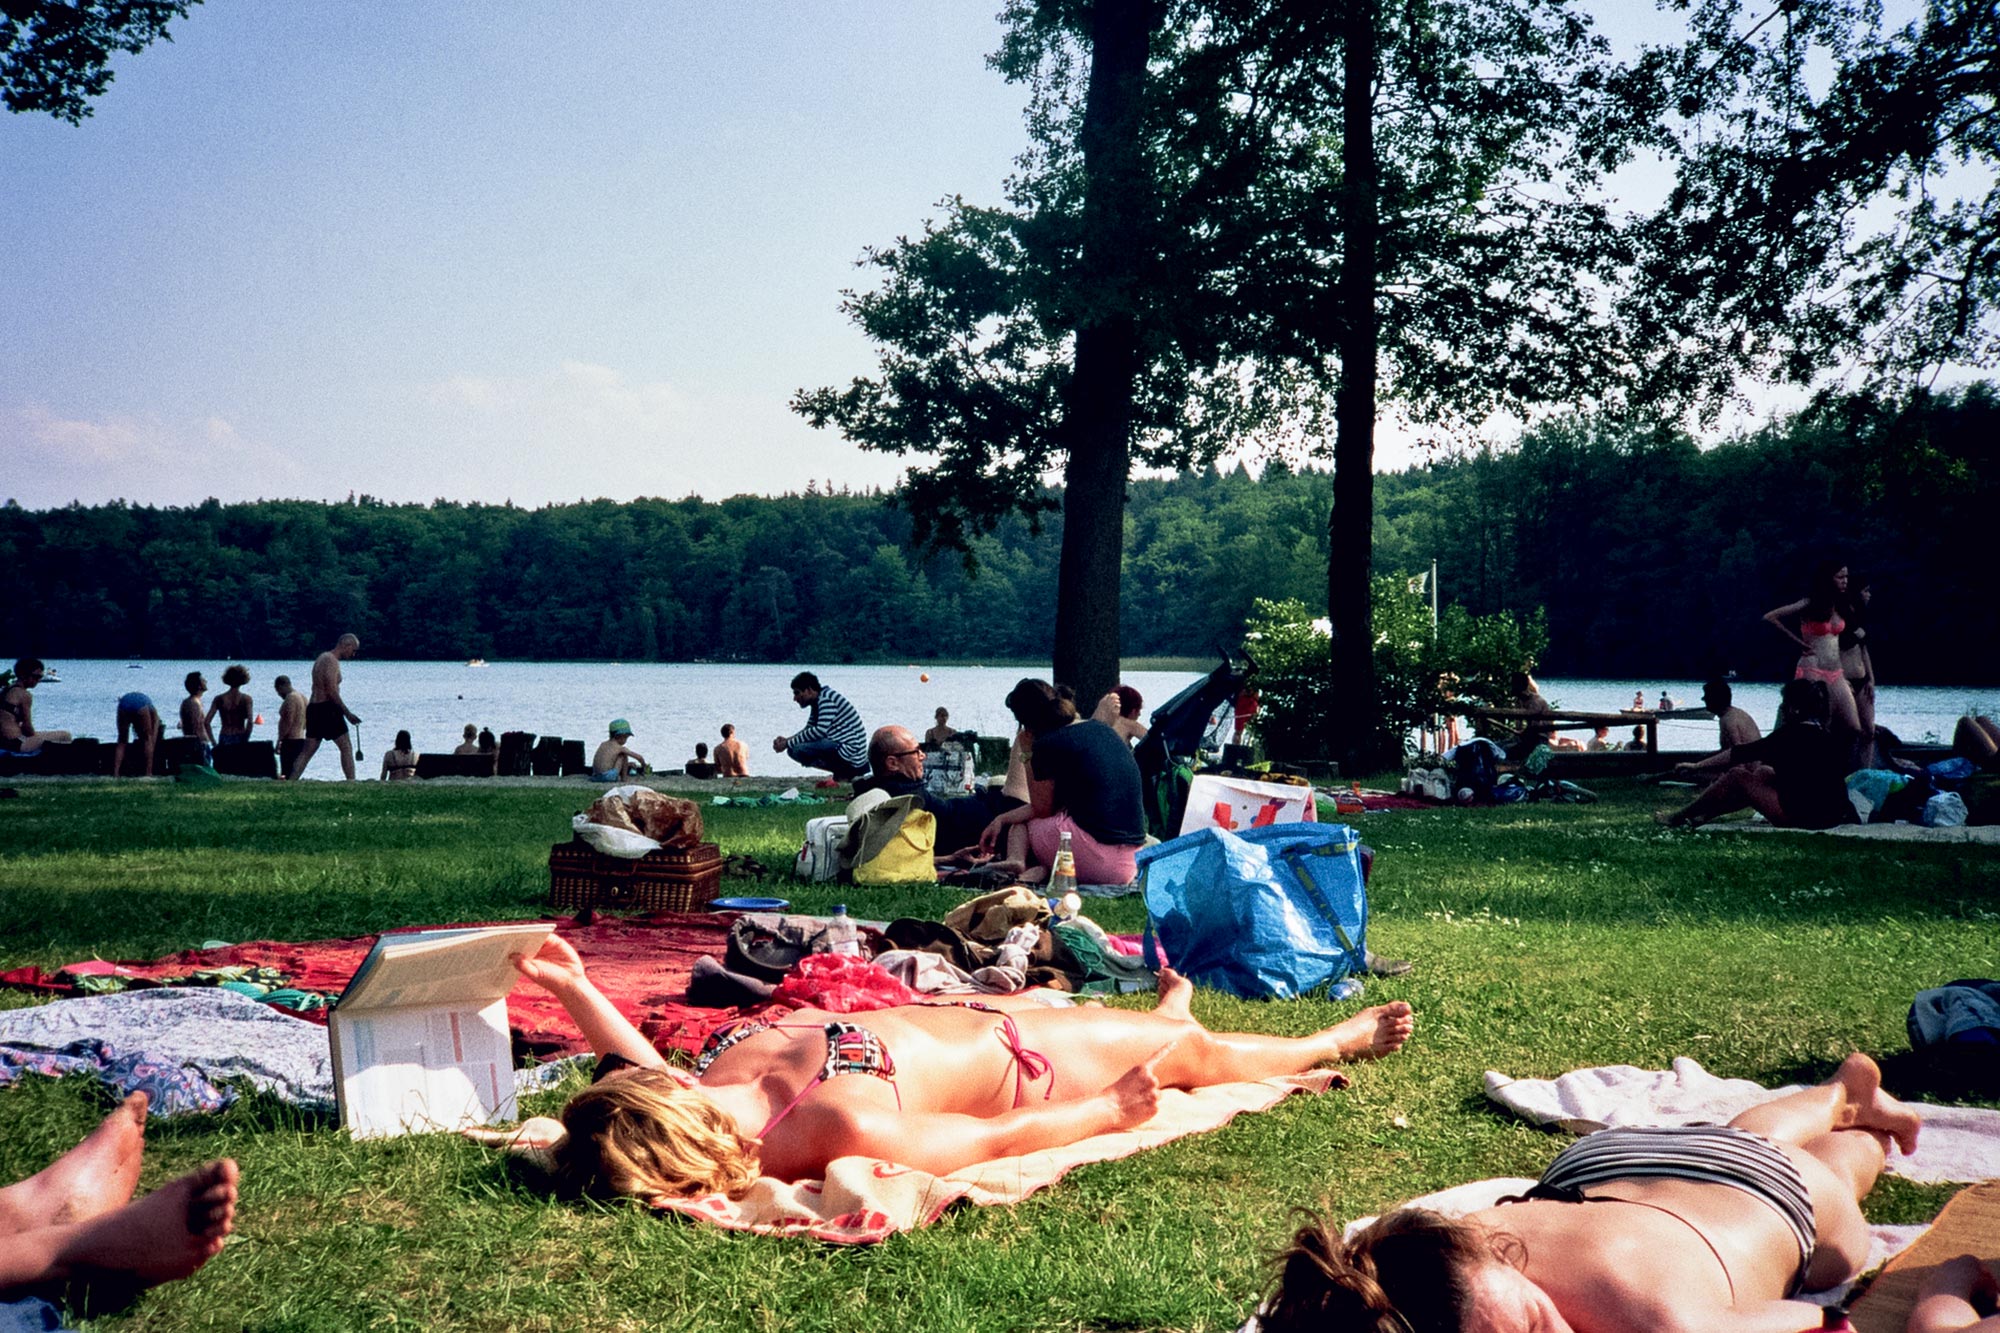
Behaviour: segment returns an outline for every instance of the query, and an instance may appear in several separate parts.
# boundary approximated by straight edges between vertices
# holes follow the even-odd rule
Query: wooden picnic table
[[[1562,709],[1538,710],[1465,706],[1461,710],[1481,725],[1482,734],[1487,719],[1504,722],[1534,722],[1550,731],[1595,729],[1600,726],[1621,727],[1644,727],[1646,754],[1657,754],[1657,723],[1662,720],[1715,720],[1713,714],[1705,708],[1679,708],[1668,710],[1626,710],[1607,712]]]

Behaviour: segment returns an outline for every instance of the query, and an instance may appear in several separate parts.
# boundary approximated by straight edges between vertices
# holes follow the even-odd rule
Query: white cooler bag
[[[804,843],[795,859],[794,871],[796,878],[814,882],[830,882],[837,878],[839,870],[839,852],[850,822],[845,816],[825,816],[810,819],[806,826]]]

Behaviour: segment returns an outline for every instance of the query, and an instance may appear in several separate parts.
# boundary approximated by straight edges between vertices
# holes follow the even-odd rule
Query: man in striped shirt
[[[836,780],[853,778],[868,773],[868,738],[866,728],[852,704],[832,688],[823,686],[812,672],[800,672],[791,682],[792,695],[798,706],[812,710],[807,725],[790,737],[781,736],[774,738],[773,751],[787,754],[798,765],[829,771]]]

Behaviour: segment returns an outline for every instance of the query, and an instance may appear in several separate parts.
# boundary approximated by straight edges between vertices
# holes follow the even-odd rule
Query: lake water
[[[1001,701],[1021,675],[1048,673],[1019,666],[873,666],[496,662],[480,668],[461,663],[374,661],[363,656],[345,665],[344,695],[363,720],[364,776],[372,775],[398,729],[408,729],[420,751],[443,752],[458,744],[464,724],[585,740],[594,746],[613,717],[627,718],[634,728],[633,745],[658,768],[681,767],[697,739],[715,745],[720,724],[732,721],[748,747],[752,774],[802,778],[808,773],[770,749],[773,737],[798,730],[806,715],[790,699],[789,679],[806,668],[851,699],[869,727],[897,721],[921,734],[940,705],[949,708],[953,726],[992,735],[1011,735],[1013,722]],[[68,660],[53,662],[62,679],[36,689],[37,725],[113,740],[116,697],[133,689],[150,695],[173,733],[185,674],[200,669],[216,694],[225,662]],[[1956,718],[1969,709],[2000,717],[2000,688],[1890,687],[1881,687],[1877,719],[1907,741],[1949,741]],[[1699,707],[1699,682],[1545,679],[1542,693],[1558,708],[1608,712],[1629,706],[1637,689],[1654,705],[1664,686],[1683,707]],[[254,735],[275,737],[274,676],[287,673],[302,691],[309,691],[310,661],[245,662],[252,674],[251,693],[266,722]],[[1190,672],[1142,671],[1124,677],[1144,695],[1148,712],[1198,677]],[[1659,724],[1662,749],[1711,749],[1716,731],[1711,722],[1669,721]],[[1776,714],[1778,682],[1736,684],[1735,699],[1768,730]],[[337,756],[324,746],[308,776],[338,777]]]

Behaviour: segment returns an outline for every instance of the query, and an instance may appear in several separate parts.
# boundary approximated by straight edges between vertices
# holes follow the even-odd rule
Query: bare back
[[[305,717],[306,699],[295,690],[291,690],[285,695],[280,705],[278,731],[280,740],[303,740],[305,736]]]
[[[341,703],[340,687],[341,679],[340,659],[334,651],[328,650],[319,655],[312,668],[312,680],[311,703]]]

